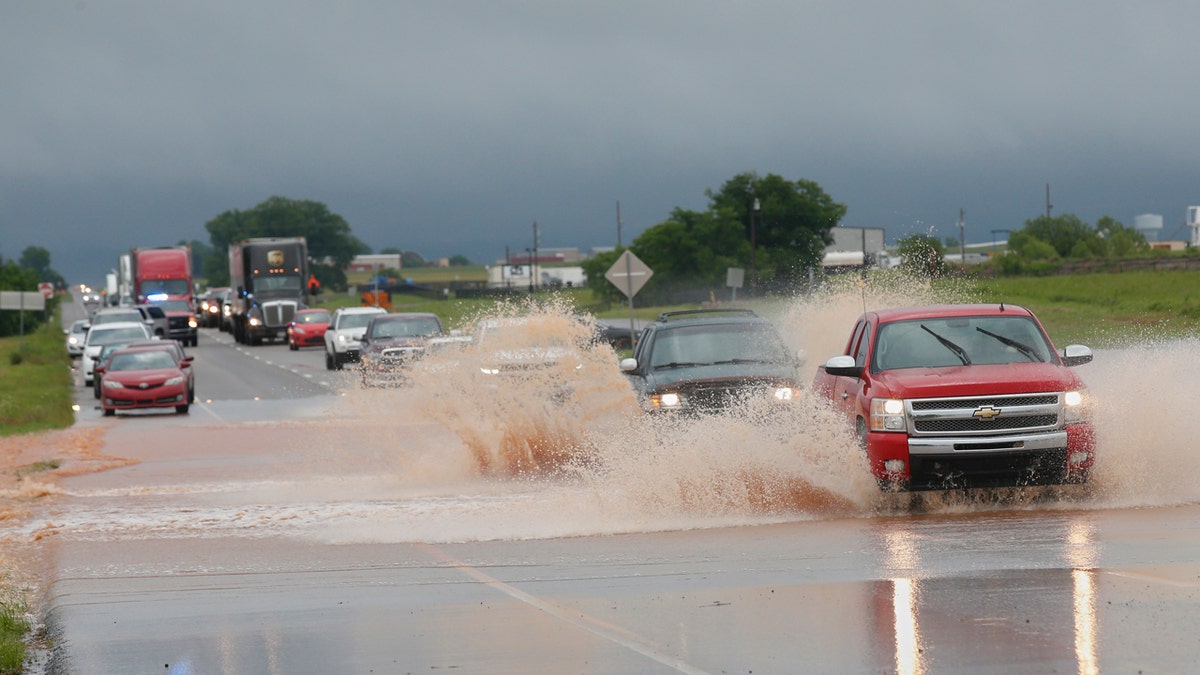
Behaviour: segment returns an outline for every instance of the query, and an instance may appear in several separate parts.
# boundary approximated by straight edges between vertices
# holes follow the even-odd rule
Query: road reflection
[[[1097,617],[1098,594],[1095,573],[1098,546],[1094,524],[1084,515],[1009,514],[1003,517],[961,518],[907,521],[886,519],[875,528],[885,575],[872,592],[873,613],[879,630],[878,655],[902,675],[919,675],[948,667],[968,668],[1006,662],[1019,671],[1022,663],[1034,669],[1051,665],[1057,670],[1089,675],[1098,674],[1099,623]],[[937,569],[968,548],[992,548],[1000,540],[1020,546],[1026,534],[1025,548],[1010,553],[1038,560],[1046,567],[1009,567],[1005,558],[997,557],[993,569]]]

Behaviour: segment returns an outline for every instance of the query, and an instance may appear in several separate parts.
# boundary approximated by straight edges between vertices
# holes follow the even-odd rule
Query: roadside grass
[[[977,280],[973,282],[977,297],[984,302],[1004,302],[1022,305],[1034,311],[1056,344],[1083,343],[1093,347],[1114,348],[1145,341],[1182,338],[1200,335],[1200,273],[1184,270],[1138,270],[1132,271],[1048,277],[1011,277]]]
[[[22,672],[26,653],[25,637],[31,627],[24,617],[24,608],[18,603],[12,603],[0,601],[0,675],[15,675]]]
[[[64,338],[59,321],[56,317],[25,337],[23,350],[20,336],[0,337],[0,434],[5,436],[70,427],[74,421],[70,359],[66,352]]]

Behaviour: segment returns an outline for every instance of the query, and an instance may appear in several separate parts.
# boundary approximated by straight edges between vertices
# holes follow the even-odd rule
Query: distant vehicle
[[[753,397],[763,397],[782,403],[791,402],[801,389],[798,369],[803,357],[799,354],[790,353],[773,324],[749,310],[696,310],[664,313],[643,329],[632,357],[620,361],[620,368],[629,379],[643,410],[653,413],[718,413]]]
[[[324,309],[305,309],[298,311],[287,329],[289,348],[294,351],[302,347],[323,346],[325,333],[331,320],[331,315],[329,311]]]
[[[361,339],[371,318],[377,315],[386,314],[385,310],[379,307],[359,307],[340,307],[334,311],[323,339],[325,351],[325,361],[327,370],[341,370],[347,362],[357,362],[360,356]]]
[[[188,377],[185,371],[192,367],[188,361],[180,362],[167,350],[152,348],[127,348],[113,353],[101,380],[102,395],[101,399],[104,415],[111,416],[120,410],[173,407],[177,414],[186,414],[189,409]]]
[[[91,316],[88,323],[90,327],[106,323],[125,322],[138,322],[145,323],[152,328],[153,323],[148,314],[134,307],[114,307],[110,308],[101,308],[95,311]]]
[[[123,322],[103,323],[99,325],[92,325],[87,334],[84,345],[84,352],[81,358],[80,368],[83,372],[85,385],[93,384],[95,362],[105,344],[143,340],[148,340],[154,338],[149,328],[143,321],[125,321]]]
[[[371,317],[361,339],[360,366],[363,384],[368,386],[403,384],[406,368],[423,355],[429,339],[443,336],[443,327],[437,315],[430,313],[393,313]]]
[[[171,247],[133,248],[130,252],[135,296],[138,305],[155,304],[161,306],[168,318],[167,336],[195,347],[197,343],[197,326],[193,291],[191,248],[185,245]]]
[[[930,490],[1086,483],[1095,457],[1094,433],[1084,382],[1069,368],[1092,361],[1092,351],[1083,345],[1068,345],[1060,355],[1031,311],[1014,305],[982,304],[901,308],[864,312],[852,329],[843,355],[830,358],[816,373],[812,388],[844,413],[848,427],[857,435],[870,470],[883,490]]]
[[[192,307],[188,302],[181,300],[165,300],[155,302],[147,307],[158,307],[165,313],[168,323],[167,337],[178,341],[182,344],[195,347],[198,343],[198,322]]]
[[[308,254],[306,240],[302,237],[284,238],[254,238],[232,243],[229,247],[230,281],[233,291],[231,302],[231,317],[232,331],[236,340],[242,344],[258,345],[264,339],[272,340],[286,336],[287,330],[297,311],[307,307]]]
[[[231,294],[231,289],[227,287],[211,288],[200,298],[197,309],[197,318],[201,326],[210,328],[219,327],[221,321],[222,303]]]
[[[163,338],[167,337],[170,329],[170,321],[164,308],[155,304],[134,305],[134,309],[143,314],[143,320],[150,324],[155,335]]]
[[[633,330],[631,331],[629,319],[595,319],[599,339],[609,343],[615,350],[632,349],[637,336],[648,322],[641,320],[634,319]]]
[[[89,324],[87,320],[76,320],[71,324],[70,328],[63,330],[66,337],[66,347],[68,354],[71,358],[78,358],[82,356],[83,352],[83,346]]]

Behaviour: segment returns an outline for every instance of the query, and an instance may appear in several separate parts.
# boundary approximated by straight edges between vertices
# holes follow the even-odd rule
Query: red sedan
[[[162,349],[127,349],[114,352],[101,380],[103,415],[112,416],[119,410],[172,407],[180,414],[185,414],[189,411],[188,388],[188,378],[184,370],[192,367],[188,361],[178,362],[172,354]]]
[[[294,351],[301,347],[318,346],[324,347],[324,336],[331,319],[330,311],[323,309],[306,309],[297,311],[287,330],[289,348]]]

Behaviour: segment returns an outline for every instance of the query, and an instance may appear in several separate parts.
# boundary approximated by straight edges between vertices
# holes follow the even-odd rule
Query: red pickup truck
[[[864,313],[858,320],[841,356],[835,356],[816,371],[813,388],[843,410],[865,450],[871,472],[884,490],[937,490],[978,487],[1085,483],[1095,458],[1095,443],[1085,385],[1070,368],[1092,361],[1092,350],[1082,345],[1068,345],[1060,355],[1032,312],[1016,305],[944,305],[880,310]]]

